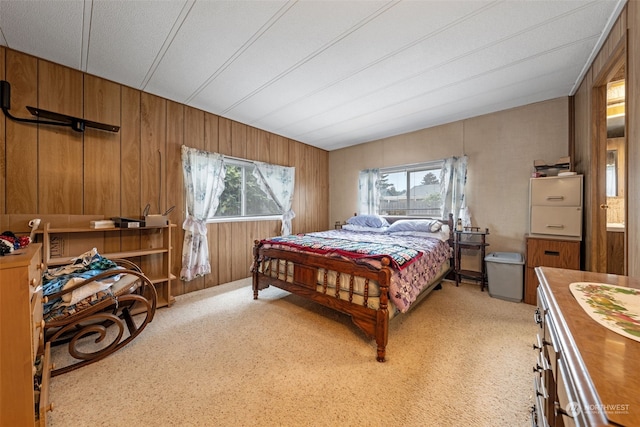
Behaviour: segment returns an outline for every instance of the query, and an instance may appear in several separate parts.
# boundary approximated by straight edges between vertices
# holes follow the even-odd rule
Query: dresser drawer
[[[531,179],[530,184],[531,206],[582,206],[582,181],[581,176],[573,176],[575,177],[547,178],[537,178]]]
[[[574,237],[581,237],[582,233],[582,209],[579,207],[563,207],[541,206],[531,206],[531,212],[530,233],[536,234],[552,235]]]
[[[527,265],[531,267],[545,266],[561,268],[576,269],[580,268],[580,241],[568,241],[548,239],[535,239],[529,238],[527,241]]]

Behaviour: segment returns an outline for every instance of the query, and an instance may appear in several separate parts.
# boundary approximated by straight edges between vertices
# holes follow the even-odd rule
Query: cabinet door
[[[535,178],[531,179],[531,205],[536,206],[582,206],[582,180],[580,175],[575,177],[553,178]]]

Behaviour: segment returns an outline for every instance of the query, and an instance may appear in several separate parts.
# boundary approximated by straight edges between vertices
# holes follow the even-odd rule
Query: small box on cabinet
[[[157,214],[155,215],[145,215],[144,220],[145,226],[149,227],[162,226],[167,226],[168,224],[168,219],[166,215],[161,215]]]

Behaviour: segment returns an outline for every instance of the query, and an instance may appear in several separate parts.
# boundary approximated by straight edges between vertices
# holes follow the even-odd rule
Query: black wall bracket
[[[17,122],[29,123],[45,125],[69,127],[75,131],[80,132],[84,132],[85,128],[93,128],[106,131],[115,132],[119,131],[119,126],[104,124],[70,116],[28,106],[26,107],[32,115],[38,117],[38,119],[30,119],[15,117],[9,113],[10,107],[10,94],[11,88],[9,82],[2,80],[0,82],[0,107],[7,117]],[[47,119],[49,120],[40,120],[40,118]]]

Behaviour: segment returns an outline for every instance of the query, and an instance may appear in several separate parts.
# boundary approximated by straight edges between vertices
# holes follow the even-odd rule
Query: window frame
[[[247,169],[251,167],[256,168],[254,161],[247,159],[225,156],[224,157],[224,161],[225,173],[227,165],[240,166],[242,170],[241,185],[241,192],[240,207],[241,213],[246,211],[246,179]],[[215,216],[214,212],[214,216],[207,218],[206,223],[219,223],[238,222],[261,221],[266,221],[281,220],[283,214],[253,215],[225,216]],[[269,194],[268,197],[272,197]]]
[[[437,177],[439,181],[442,179],[442,170],[445,166],[445,159],[431,161],[412,164],[394,166],[390,167],[379,168],[379,180],[381,180],[383,175],[404,172],[406,180],[406,198],[404,199],[406,204],[405,213],[401,215],[397,215],[385,213],[382,204],[382,190],[378,188],[379,197],[378,210],[377,214],[387,216],[412,217],[420,217],[431,216],[427,214],[414,214],[409,211],[419,209],[419,208],[411,208],[411,173],[423,171],[438,170],[441,172]],[[440,213],[432,216],[432,217],[441,217],[443,209],[444,208],[440,207]]]

